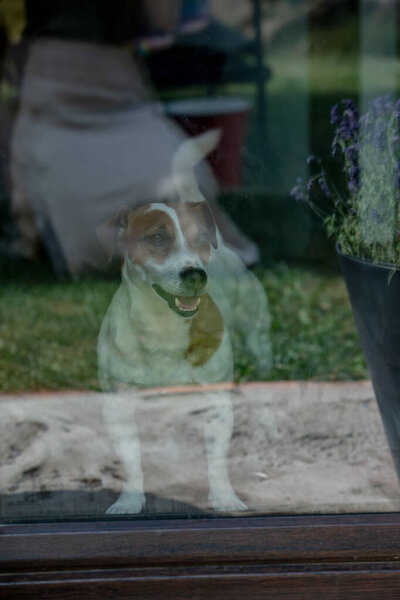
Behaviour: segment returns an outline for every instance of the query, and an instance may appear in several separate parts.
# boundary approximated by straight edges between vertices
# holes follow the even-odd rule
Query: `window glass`
[[[398,7],[394,1],[197,0],[131,1],[4,0],[0,5],[0,283],[0,517],[5,521],[127,517],[379,512],[399,510],[400,438],[400,319],[398,310],[400,295],[400,110],[398,48]]]

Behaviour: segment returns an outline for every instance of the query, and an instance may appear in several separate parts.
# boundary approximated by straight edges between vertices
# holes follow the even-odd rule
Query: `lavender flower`
[[[387,125],[383,120],[378,120],[375,125],[373,135],[373,139],[372,143],[375,148],[383,152],[387,146]]]
[[[394,109],[395,117],[398,122],[400,119],[400,98],[396,103]]]
[[[296,181],[296,185],[291,189],[290,194],[295,200],[301,203],[303,203],[307,202],[308,198],[307,187],[303,178],[301,177],[297,177]]]
[[[345,154],[346,158],[349,162],[353,164],[358,162],[359,153],[360,147],[359,149],[359,144],[352,144],[345,149]]]
[[[291,195],[301,202],[306,203],[323,221],[329,235],[335,235],[342,246],[348,252],[375,259],[393,261],[393,256],[400,265],[400,99],[396,101],[389,94],[374,99],[369,105],[367,112],[361,116],[354,102],[350,99],[344,99],[331,108],[330,121],[334,128],[331,150],[332,157],[340,161],[344,177],[339,175],[335,181],[329,180],[320,160],[311,155],[306,159],[312,174],[308,182],[299,177]]]
[[[348,173],[348,186],[349,190],[352,194],[356,194],[360,189],[360,169],[358,165],[358,164],[353,163],[350,167]]]
[[[381,221],[381,216],[377,210],[376,208],[372,208],[371,211],[371,216],[372,220],[375,224],[379,224]]]
[[[394,102],[392,96],[389,94],[380,96],[369,102],[368,109],[368,114],[371,120],[374,121],[380,117],[384,117],[388,115],[393,113],[394,107]]]
[[[326,197],[329,198],[331,197],[330,191],[328,185],[326,175],[323,171],[318,179],[318,183],[321,190]]]
[[[308,165],[310,165],[315,162],[315,163],[320,164],[321,164],[321,159],[316,157],[312,154],[308,156],[306,161]]]
[[[336,105],[336,111],[331,110],[331,122],[338,125],[335,130],[331,151],[333,157],[336,157],[339,150],[343,151],[343,146],[350,144],[357,144],[359,139],[359,117],[358,110],[354,103],[351,99],[346,99],[341,102],[342,107],[342,112],[341,114],[339,105]],[[333,122],[332,119],[332,113],[333,112]]]
[[[400,160],[397,160],[396,164],[394,168],[393,179],[393,185],[396,195],[397,200],[399,201],[400,199]]]
[[[374,118],[381,116],[386,116],[393,113],[394,109],[394,102],[393,98],[390,94],[386,94],[378,97],[370,102],[368,112],[372,114],[370,115]]]
[[[330,115],[330,123],[335,125],[339,123],[340,121],[339,104],[337,104],[332,107]]]

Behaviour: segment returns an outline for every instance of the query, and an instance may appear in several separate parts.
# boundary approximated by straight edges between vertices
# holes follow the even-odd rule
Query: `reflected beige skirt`
[[[134,207],[157,199],[161,183],[170,176],[172,155],[183,140],[185,134],[162,114],[159,105],[152,101],[143,75],[131,52],[122,47],[49,39],[34,41],[30,49],[22,89],[20,107],[12,139],[11,156],[12,207],[26,245],[32,249],[38,238],[42,240],[56,270],[76,277],[88,270],[103,270],[107,268],[107,258],[96,236],[96,227],[115,214],[122,205]],[[257,249],[213,203],[215,213],[223,235],[248,263],[258,258]],[[208,200],[213,201],[217,188],[211,171],[205,163],[198,172],[200,186]]]

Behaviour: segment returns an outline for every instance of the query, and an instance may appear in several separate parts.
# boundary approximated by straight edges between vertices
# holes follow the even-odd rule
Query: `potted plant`
[[[331,153],[335,165],[341,165],[336,177],[328,176],[333,172],[331,164],[329,172],[315,156],[308,157],[311,174],[308,182],[299,177],[291,193],[295,199],[307,205],[322,219],[328,235],[335,238],[337,251],[347,287],[356,323],[397,473],[400,480],[400,136],[400,100],[396,102],[391,96],[381,96],[372,101],[365,114],[360,116],[354,101],[346,99],[333,107],[331,113],[331,123],[334,127]]]

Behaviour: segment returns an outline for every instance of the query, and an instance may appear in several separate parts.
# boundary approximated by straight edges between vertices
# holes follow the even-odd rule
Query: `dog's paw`
[[[140,492],[132,493],[122,492],[116,502],[114,503],[107,509],[106,514],[137,514],[141,512],[145,505],[146,499],[145,494]]]
[[[219,495],[210,494],[208,499],[210,504],[215,511],[220,512],[236,512],[247,511],[250,509],[237,496],[234,491],[233,491],[228,494]]]

